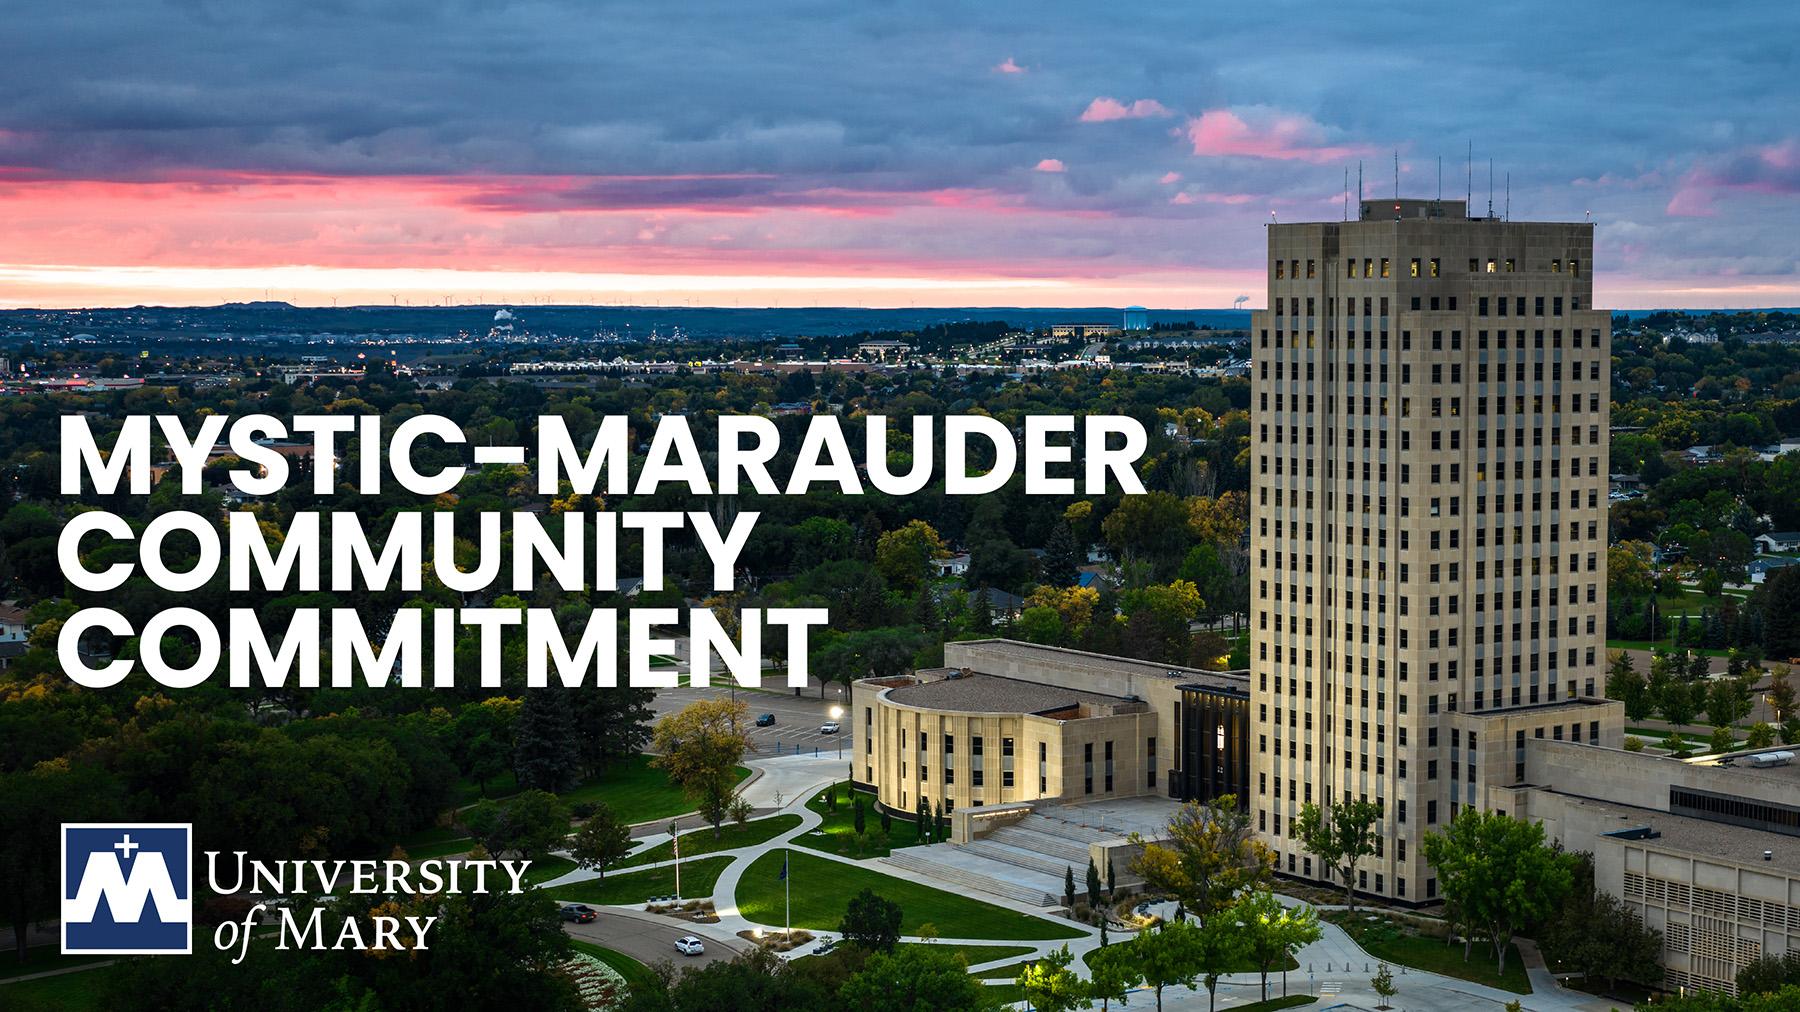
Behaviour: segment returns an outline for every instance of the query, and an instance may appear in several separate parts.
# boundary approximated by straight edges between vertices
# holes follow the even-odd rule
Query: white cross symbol
[[[124,857],[128,859],[132,857],[132,852],[136,849],[141,849],[141,845],[131,841],[129,834],[125,834],[121,842],[113,845],[113,849],[117,849],[121,851]]]

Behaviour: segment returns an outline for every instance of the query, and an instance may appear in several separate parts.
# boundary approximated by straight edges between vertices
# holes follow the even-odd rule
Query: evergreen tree
[[[992,631],[993,623],[992,603],[989,597],[989,588],[983,585],[970,595],[967,626],[969,632],[984,635]]]
[[[589,777],[598,776],[617,763],[641,753],[651,737],[650,725],[655,716],[652,706],[654,689],[621,686],[607,689],[587,689],[573,694],[571,699],[575,733],[582,770]]]
[[[1045,555],[1041,561],[1040,582],[1059,588],[1074,585],[1078,580],[1076,547],[1067,523],[1058,521],[1052,524],[1052,529],[1045,546]]]
[[[1063,900],[1066,907],[1073,908],[1075,895],[1075,884],[1072,867],[1066,866]]]
[[[543,688],[526,691],[514,729],[513,757],[515,774],[521,789],[538,789],[556,793],[574,786],[581,761],[578,745],[576,726],[567,692],[561,689]]]

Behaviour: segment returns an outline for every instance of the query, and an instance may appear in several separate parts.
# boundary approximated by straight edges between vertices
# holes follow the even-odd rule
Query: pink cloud
[[[992,68],[994,72],[1005,74],[1023,74],[1027,72],[1027,68],[1017,63],[1013,57],[1010,56],[1003,61]]]
[[[1326,143],[1325,128],[1308,117],[1295,114],[1279,114],[1253,117],[1257,122],[1248,122],[1230,109],[1213,109],[1188,122],[1187,135],[1197,156],[1222,157],[1226,156],[1325,163],[1370,153],[1372,149],[1366,145]]]
[[[1051,158],[1046,158],[1037,163],[1034,168],[1037,172],[1054,173],[1061,173],[1065,172],[1066,168],[1065,164],[1059,159]]]
[[[1127,103],[1111,97],[1098,97],[1093,100],[1079,118],[1081,122],[1105,122],[1119,120],[1164,117],[1172,116],[1172,112],[1155,99],[1140,99]]]
[[[1195,197],[1191,194],[1184,191],[1176,193],[1168,202],[1176,205],[1189,205],[1195,203]]]
[[[1780,143],[1737,151],[1696,166],[1681,181],[1666,208],[1666,213],[1678,216],[1710,216],[1716,213],[1714,203],[1717,198],[1732,192],[1785,196],[1800,195],[1800,139],[1789,139]]]
[[[1183,177],[1179,172],[1169,171],[1160,178],[1159,182],[1165,185],[1171,185],[1180,181]]]

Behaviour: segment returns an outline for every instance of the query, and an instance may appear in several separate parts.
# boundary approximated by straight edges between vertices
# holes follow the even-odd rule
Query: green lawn
[[[1015,983],[1009,982],[1007,983],[987,986],[986,994],[1004,1005],[1011,1005],[1024,1001],[1023,989]]]
[[[528,885],[534,885],[560,877],[575,869],[575,862],[568,858],[557,856],[550,856],[532,861],[523,878],[523,882]]]
[[[1234,1007],[1230,1012],[1270,1012],[1312,1004],[1317,1001],[1317,997],[1301,994],[1297,994],[1284,997],[1276,997],[1246,1005]]]
[[[681,837],[683,859],[762,843],[800,824],[801,816],[793,814],[786,814],[750,821],[742,825],[726,823],[716,837],[710,827],[695,829],[683,833]],[[670,842],[665,842],[640,853],[629,856],[613,868],[621,869],[657,863],[673,859],[673,848]]]
[[[813,855],[805,850],[777,851],[760,856],[744,874],[736,899],[741,913],[752,922],[773,925],[784,924],[784,882],[779,878],[784,854],[790,855],[793,926],[817,930],[835,930],[841,922],[847,900],[866,887],[899,905],[903,911],[902,934],[916,934],[921,924],[932,924],[943,937],[1032,940],[1080,937],[1083,933],[1073,925],[1021,913],[856,866]]]
[[[936,951],[946,951],[962,956],[967,964],[972,966],[981,963],[1031,953],[1033,946],[952,944],[932,942],[929,943],[902,943],[896,948],[928,947]]]
[[[627,823],[634,824],[681,815],[693,811],[694,805],[667,777],[663,771],[650,765],[651,756],[637,754],[600,777],[561,794],[560,799],[567,804],[583,802],[601,802],[606,804],[618,818]],[[739,782],[750,774],[747,768],[736,767]]]
[[[656,977],[649,967],[635,959],[617,951],[579,939],[571,939],[571,946],[577,951],[597,958],[619,973],[624,978],[629,989],[636,994],[640,989],[653,990],[656,984]]]
[[[112,960],[117,957],[99,955],[63,955],[56,944],[30,946],[23,964],[18,959],[10,943],[0,955],[0,979],[45,972],[95,962]]]
[[[103,1004],[103,994],[112,977],[113,967],[99,968],[17,983],[0,983],[0,1008],[28,1010],[35,1012],[97,1012],[114,1007]]]
[[[673,866],[621,874],[608,874],[604,880],[591,880],[556,888],[554,898],[560,902],[580,902],[599,905],[632,905],[646,902],[650,897],[675,894],[675,875]],[[681,866],[681,894],[684,899],[709,897],[716,885],[718,877],[732,859],[724,857],[710,857],[690,862],[684,859]]]
[[[491,799],[509,796],[519,791],[515,775],[508,771],[486,783],[485,795],[480,786],[466,779],[460,780],[457,786],[457,803],[459,807],[473,804],[485,798]]]
[[[409,858],[416,860],[438,858],[465,853],[475,845],[459,827],[447,826],[436,826],[410,834],[398,841],[398,845],[405,850]]]
[[[797,838],[795,842],[800,845],[850,858],[879,857],[887,856],[894,847],[914,846],[920,842],[917,823],[898,819],[893,819],[891,834],[884,837],[872,794],[853,795],[846,780],[833,786],[837,793],[836,811],[828,811],[824,801],[826,789],[822,789],[807,802],[807,807],[822,816],[824,820],[817,828]],[[865,834],[860,848],[854,830],[854,797],[861,797],[865,805]]]
[[[463,855],[474,848],[475,841],[465,836],[439,842],[421,845],[417,847],[405,847],[408,857],[415,861],[429,859]]]
[[[1032,960],[1024,960],[995,968],[978,972],[976,976],[983,979],[1010,980],[1015,980],[1024,969],[1036,961]]]
[[[1328,912],[1324,918],[1342,926],[1360,946],[1377,959],[1390,963],[1472,981],[1521,994],[1531,994],[1528,976],[1515,946],[1508,946],[1505,975],[1497,973],[1490,943],[1476,941],[1468,961],[1463,960],[1463,946],[1410,932],[1385,919],[1367,920],[1368,915],[1358,914],[1353,920],[1344,912]]]

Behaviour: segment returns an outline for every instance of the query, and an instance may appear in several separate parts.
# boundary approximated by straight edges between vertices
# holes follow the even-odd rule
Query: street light
[[[843,707],[834,704],[829,710],[830,717],[835,722],[839,721],[842,717],[844,712]],[[842,738],[841,724],[837,738],[838,744],[838,758],[842,759]]]

